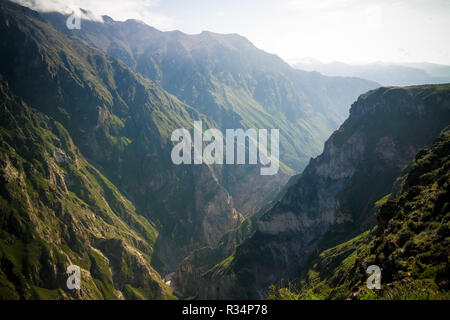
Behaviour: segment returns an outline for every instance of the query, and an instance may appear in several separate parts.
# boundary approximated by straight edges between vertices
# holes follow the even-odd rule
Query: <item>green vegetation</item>
[[[348,114],[348,107],[361,93],[378,86],[376,83],[356,78],[329,78],[321,75],[295,70],[277,56],[268,54],[254,46],[250,41],[238,35],[224,35],[207,32],[196,35],[168,32],[161,32],[149,26],[133,21],[120,22],[111,20],[108,24],[91,22],[88,27],[70,35],[84,41],[106,53],[120,60],[200,112],[222,129],[229,128],[280,128],[280,143],[281,169],[289,174],[302,170],[311,158],[320,152],[323,142]],[[64,16],[53,13],[43,15],[54,26],[62,32],[67,32]],[[162,118],[155,123],[167,122]]]
[[[184,261],[204,277],[231,276],[238,269],[244,270],[236,278],[244,288],[242,296],[255,296],[254,280],[258,277],[266,281],[267,270],[297,269],[293,262],[301,259],[299,249],[307,251],[321,234],[302,245],[298,235],[256,233],[256,219],[242,217],[272,199],[278,199],[291,212],[303,212],[290,204],[313,207],[323,201],[296,201],[297,178],[277,198],[276,193],[289,174],[301,169],[319,152],[326,137],[346,115],[348,105],[360,93],[377,85],[363,80],[332,78],[293,70],[279,58],[264,53],[239,36],[204,33],[194,36],[158,32],[135,22],[94,24],[98,29],[85,28],[68,36],[66,27],[58,30],[36,13],[8,1],[0,1],[0,109],[0,298],[29,299],[170,299],[175,297],[158,274],[175,268],[183,258],[193,251]],[[426,297],[446,297],[448,290],[448,205],[446,199],[448,163],[442,162],[449,149],[435,147],[432,153],[422,152],[407,177],[398,178],[390,195],[386,196],[392,183],[406,165],[402,160],[388,162],[394,148],[394,156],[408,153],[419,145],[427,145],[448,121],[449,85],[403,88],[381,88],[361,97],[352,108],[352,115],[330,139],[335,149],[344,145],[359,132],[364,149],[353,169],[355,174],[332,185],[329,180],[316,182],[313,175],[304,174],[306,200],[316,193],[315,186],[333,186],[322,200],[335,191],[345,219],[351,220],[340,236],[321,239],[320,246],[328,249],[313,259],[298,285],[300,289],[271,287],[270,296],[279,299]],[[247,168],[241,171],[222,167],[174,166],[170,159],[172,129],[190,126],[200,118],[207,127],[279,128],[281,132],[282,175],[268,182],[260,180]],[[386,284],[380,293],[364,290],[365,268],[368,263],[383,264]],[[71,263],[82,268],[82,291],[65,290],[66,268]],[[378,213],[378,228],[352,238],[373,222],[375,209]],[[122,32],[105,32],[100,44],[95,33],[109,27]],[[357,146],[346,153],[359,155]],[[258,199],[247,208],[250,196]]]
[[[150,265],[153,249],[158,233],[148,221],[138,216],[133,205],[97,170],[85,160],[73,143],[67,131],[58,123],[28,107],[23,101],[13,95],[4,81],[0,77],[0,103],[2,115],[0,126],[0,210],[2,214],[0,220],[0,299],[51,299],[72,298],[105,299],[136,298],[125,290],[120,293],[128,284],[141,282],[140,297],[158,299],[173,298],[171,291]],[[66,288],[66,268],[72,264],[78,265],[82,271],[82,289],[73,291]],[[116,252],[121,252],[121,260],[115,260]]]
[[[449,271],[450,209],[449,199],[450,175],[450,128],[446,128],[430,149],[418,153],[407,174],[398,179],[392,195],[377,202],[377,226],[370,230],[346,242],[322,252],[312,260],[304,275],[298,281],[298,290],[286,293],[287,288],[276,289],[271,287],[271,297],[307,299],[311,297],[317,297],[321,299],[344,299],[348,298],[359,299],[450,299]],[[367,277],[365,271],[368,266],[373,264],[380,266],[382,270],[382,288],[378,290],[368,290],[365,285]]]

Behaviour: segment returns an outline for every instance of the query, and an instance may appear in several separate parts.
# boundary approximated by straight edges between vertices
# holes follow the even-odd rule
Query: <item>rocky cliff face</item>
[[[65,27],[65,16],[56,15],[56,20],[12,3],[1,0],[0,25],[0,70],[12,91],[41,112],[62,124],[85,157],[131,200],[142,214],[155,223],[160,232],[155,247],[160,259],[155,259],[155,268],[164,273],[173,270],[192,250],[206,246],[217,246],[222,236],[238,227],[244,216],[253,214],[276,195],[294,169],[303,168],[306,158],[319,152],[321,142],[343,117],[342,101],[350,101],[358,94],[377,84],[359,79],[334,79],[293,70],[279,58],[259,50],[244,38],[236,35],[220,35],[207,32],[197,36],[189,36],[178,33],[163,33],[134,21],[123,23],[107,20],[105,24],[83,21],[83,28],[74,34]],[[280,143],[285,155],[278,176],[261,177],[257,166],[228,167],[174,166],[170,159],[170,132],[179,127],[191,128],[194,120],[204,120],[205,127],[232,128],[280,128],[284,133]],[[315,90],[331,94],[314,95]]]
[[[118,61],[76,40],[70,39],[56,30],[37,13],[4,0],[0,4],[1,56],[0,71],[13,92],[44,114],[60,122],[68,131],[74,142],[84,155],[128,197],[133,200],[141,213],[156,224],[161,236],[157,241],[156,248],[166,248],[161,254],[163,262],[156,265],[162,271],[173,268],[193,249],[200,246],[215,244],[221,236],[238,225],[242,214],[236,209],[231,195],[221,184],[221,175],[208,166],[174,166],[170,158],[171,147],[170,135],[173,130],[180,127],[191,128],[194,120],[203,118],[205,126],[213,126],[201,114]],[[270,192],[278,182],[274,184],[270,181],[260,184]],[[240,207],[245,208],[245,201],[240,201]]]
[[[323,154],[312,160],[305,170],[280,200],[257,221],[257,230],[253,236],[238,247],[234,255],[204,276],[210,280],[207,289],[204,284],[199,291],[199,298],[260,298],[267,285],[283,278],[298,274],[309,255],[319,244],[328,245],[367,227],[374,222],[373,203],[389,192],[393,181],[406,167],[420,149],[430,145],[434,138],[448,124],[450,117],[449,85],[437,85],[400,88],[380,88],[361,96],[352,106],[350,116],[325,144]],[[215,283],[220,281],[222,274],[237,280],[225,282],[226,288],[217,288]],[[215,288],[226,295],[215,294]],[[202,295],[202,292],[213,295]]]
[[[255,230],[255,223],[258,213],[250,218],[244,219],[238,227],[225,234],[215,246],[203,247],[195,250],[188,255],[180,264],[176,271],[173,275],[171,285],[179,295],[187,297],[197,297],[201,296],[205,297],[210,296],[204,290],[210,290],[209,279],[205,279],[203,276],[207,271],[232,254],[238,245],[242,244]],[[215,290],[221,290],[220,286],[214,286]],[[220,281],[228,282],[228,280],[220,278]],[[199,290],[204,293],[199,294]],[[227,288],[226,284],[223,289]]]
[[[249,166],[232,168],[199,166],[174,166],[170,158],[171,147],[170,135],[173,130],[180,127],[191,128],[194,120],[203,119],[205,127],[217,126],[198,111],[169,94],[154,83],[138,74],[118,61],[63,34],[44,21],[38,13],[4,1],[2,7],[0,72],[4,75],[13,91],[42,112],[63,124],[85,156],[131,199],[145,216],[155,222],[161,231],[157,246],[166,265],[161,270],[172,269],[193,249],[206,245],[213,245],[227,232],[237,227],[243,215],[252,214],[277,192],[288,178],[287,174],[281,171],[275,176],[259,176],[259,166]],[[242,192],[244,187],[250,192]],[[221,120],[220,115],[214,121]],[[247,183],[239,183],[243,179]]]
[[[219,183],[211,167],[207,166],[201,166],[196,172],[194,176],[195,182],[194,198],[197,205],[198,215],[202,217],[201,221],[193,221],[193,225],[199,225],[202,242],[208,246],[213,247],[217,246],[220,239],[225,233],[236,228],[242,220],[241,214],[234,209],[233,199],[227,191]]]
[[[377,202],[376,208],[377,225],[369,231],[365,232],[350,240],[320,253],[313,258],[298,282],[300,290],[292,295],[297,298],[344,299],[448,299],[450,287],[448,275],[450,250],[448,243],[450,232],[449,224],[450,216],[449,204],[450,180],[449,162],[450,148],[450,127],[447,127],[435,141],[430,149],[421,150],[408,168],[408,172],[397,179],[392,189],[392,193]],[[381,286],[379,290],[369,290],[366,285],[367,275],[366,270],[369,265],[378,265],[381,269]]]
[[[276,55],[267,53],[254,46],[249,40],[237,34],[219,34],[206,31],[196,35],[188,35],[179,31],[163,32],[135,20],[115,21],[108,17],[104,17],[105,23],[90,21],[83,21],[83,28],[74,32],[65,27],[66,17],[55,12],[42,15],[59,30],[69,36],[80,39],[111,56],[118,58],[138,72],[152,80],[166,90],[205,115],[221,129],[242,127],[271,128],[280,128],[280,148],[281,162],[286,166],[281,170],[289,168],[299,172],[305,167],[310,157],[318,154],[321,150],[322,144],[329,135],[348,116],[348,106],[362,93],[379,86],[373,82],[357,78],[325,77],[318,73],[306,72],[294,69]],[[230,174],[229,186],[239,194],[251,194],[252,199],[261,199],[261,191],[265,191],[263,199],[270,195],[272,190],[259,190],[255,192],[241,185],[241,181],[253,178],[253,174],[242,176],[243,171],[236,172],[229,170],[224,174]]]
[[[158,234],[153,225],[136,213],[135,207],[96,169],[83,157],[62,125],[45,115],[30,108],[20,99],[12,94],[0,75],[0,104],[1,108],[0,127],[0,279],[0,299],[173,299],[172,291],[164,282],[151,265],[154,254],[154,247]],[[70,290],[66,285],[67,278],[66,269],[69,265],[77,265],[81,270],[81,290]]]

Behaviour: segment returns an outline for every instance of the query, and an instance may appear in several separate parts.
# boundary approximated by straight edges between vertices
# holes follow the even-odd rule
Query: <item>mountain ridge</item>
[[[106,25],[97,22],[85,21],[83,29],[71,31],[65,28],[65,16],[57,13],[51,13],[42,15],[59,30],[67,35],[84,41],[106,53],[119,59],[183,101],[215,120],[220,128],[243,127],[280,128],[282,132],[281,137],[282,163],[295,170],[301,170],[310,157],[320,152],[320,144],[313,140],[324,141],[328,135],[346,117],[348,105],[361,93],[378,86],[377,84],[363,80],[323,77],[314,73],[303,72],[292,69],[288,64],[274,54],[267,53],[257,48],[247,39],[239,35],[205,32],[195,35],[190,35],[175,31],[162,32],[150,26],[128,22],[111,21]]]
[[[191,128],[194,120],[204,118],[201,114],[162,89],[149,80],[133,71],[116,59],[106,56],[98,50],[86,46],[80,41],[67,38],[42,19],[38,13],[2,0],[2,21],[0,25],[2,41],[0,70],[14,93],[19,95],[28,103],[63,124],[83,154],[100,168],[109,179],[131,198],[141,213],[154,222],[162,230],[156,248],[164,238],[170,243],[182,243],[179,247],[173,246],[180,252],[171,253],[167,250],[166,254],[177,259],[198,244],[217,241],[208,235],[213,230],[216,237],[239,221],[241,215],[236,210],[228,193],[219,183],[215,172],[206,166],[185,167],[173,165],[170,158],[171,143],[170,138],[171,131],[179,127]],[[213,214],[224,221],[219,224],[211,223],[206,217]],[[200,181],[206,182],[210,192],[202,196]],[[202,198],[214,191],[217,198]],[[213,126],[207,119],[203,119],[206,126]],[[165,201],[170,196],[179,201]],[[211,208],[221,208],[216,213]],[[214,207],[207,207],[214,200]],[[199,184],[193,183],[196,176]],[[193,184],[197,191],[191,189]],[[160,265],[161,270],[167,267]]]
[[[12,94],[0,74],[0,98],[2,107],[1,128],[1,193],[0,282],[0,298],[5,299],[121,299],[125,298],[174,299],[172,291],[150,264],[153,256],[157,233],[154,226],[137,214],[134,207],[106,178],[84,159],[61,124],[29,107],[21,100]],[[66,286],[66,268],[74,263],[81,268],[81,290],[68,290]]]
[[[312,160],[304,171],[288,189],[282,198],[271,206],[256,222],[257,228],[251,237],[243,242],[232,255],[211,269],[201,277],[197,288],[198,298],[261,298],[269,284],[297,275],[307,261],[309,255],[315,250],[322,250],[342,242],[369,228],[374,222],[373,204],[389,192],[393,182],[406,168],[419,150],[430,145],[441,129],[448,125],[450,108],[450,84],[438,85],[403,87],[383,87],[364,94],[352,105],[350,116],[326,143],[323,154]],[[414,130],[414,135],[408,134],[409,130]],[[178,292],[183,292],[183,287],[177,288]]]
[[[292,292],[288,289],[271,290],[271,298],[280,299],[306,299],[310,298],[323,299],[439,299],[448,300],[449,289],[448,274],[449,264],[448,260],[449,250],[445,243],[449,236],[448,219],[448,182],[448,162],[450,135],[450,127],[446,127],[430,148],[422,150],[418,153],[406,173],[395,181],[391,193],[378,201],[376,210],[377,222],[375,227],[356,237],[335,247],[323,251],[314,256],[298,281],[298,291]],[[371,290],[365,286],[366,270],[369,265],[378,265],[381,269],[381,285],[379,290]]]

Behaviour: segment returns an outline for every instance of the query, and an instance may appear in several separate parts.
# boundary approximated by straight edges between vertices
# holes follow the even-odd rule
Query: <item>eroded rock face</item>
[[[2,203],[0,225],[2,236],[0,240],[0,259],[1,299],[165,299],[174,298],[170,289],[150,264],[157,232],[149,222],[138,215],[133,205],[98,171],[83,157],[61,124],[29,107],[12,93],[0,74],[0,128],[0,197]],[[66,283],[68,276],[65,269],[71,264],[80,268],[82,282],[79,290],[70,290]]]
[[[245,216],[250,216],[254,214],[256,210],[262,207],[265,202],[270,200],[269,195],[275,196],[276,192],[280,189],[280,185],[287,180],[288,176],[281,171],[273,177],[261,176],[255,172],[260,170],[260,166],[253,166],[225,168],[220,168],[212,166],[203,165],[194,168],[194,196],[196,209],[194,214],[198,217],[197,223],[201,226],[200,231],[200,241],[201,246],[217,247],[221,238],[227,233],[237,228]],[[227,181],[223,181],[224,178],[218,174],[226,175]],[[250,199],[248,195],[252,195],[254,199]],[[238,184],[242,179],[242,185]],[[257,189],[260,191],[250,190],[252,189]],[[240,207],[243,211],[236,209]],[[226,173],[222,172],[226,169]]]
[[[281,170],[276,175],[270,176],[264,176],[260,174],[260,165],[233,165],[231,166],[224,166],[222,171],[220,180],[227,190],[233,199],[234,207],[245,216],[250,216],[254,214],[275,197],[281,190],[288,180],[290,176]]]
[[[39,14],[9,2],[2,2],[0,30],[1,37],[0,48],[5,61],[14,61],[14,63],[0,63],[0,71],[15,93],[43,114],[59,121],[67,130],[82,154],[134,203],[140,213],[156,224],[160,234],[157,247],[161,262],[158,267],[161,272],[172,271],[192,250],[205,246],[215,246],[220,238],[239,224],[242,215],[249,215],[262,206],[271,196],[276,194],[287,178],[286,174],[281,173],[276,176],[261,177],[257,166],[238,167],[178,166],[171,163],[170,154],[173,146],[170,139],[171,132],[177,128],[190,126],[197,119],[204,116],[197,110],[185,104],[149,80],[144,78],[111,57],[65,36],[43,20]],[[225,112],[204,120],[205,126],[212,127],[210,120],[224,120],[229,113]],[[234,112],[235,117],[225,122],[229,128],[239,128],[241,119]],[[64,161],[65,155],[55,148],[54,155],[57,161]],[[58,173],[50,177],[53,183],[64,184]],[[39,27],[40,33],[28,32]],[[177,74],[177,79],[191,79]]]
[[[366,271],[369,266],[376,265],[382,269],[383,290],[377,290],[377,299],[399,299],[403,297],[393,293],[401,290],[406,294],[419,291],[434,299],[446,299],[449,290],[448,273],[448,259],[450,251],[448,244],[449,229],[444,222],[449,220],[450,211],[448,211],[450,174],[449,168],[450,162],[450,127],[446,127],[435,141],[430,149],[424,149],[419,152],[404,174],[397,178],[390,195],[379,202],[376,211],[377,227],[362,233],[348,241],[339,244],[314,256],[308,266],[308,271],[302,274],[297,281],[305,285],[297,291],[301,297],[309,297],[312,293],[319,299],[334,299],[338,300],[349,299],[362,299],[366,288],[367,275]],[[428,273],[425,281],[423,274],[424,270],[437,270],[432,273]],[[419,262],[421,267],[417,268]]]
[[[221,186],[211,167],[205,165],[197,168],[194,174],[195,188],[194,195],[197,208],[196,214],[198,215],[200,228],[200,237],[202,243],[212,247],[216,246],[220,238],[227,232],[237,227],[242,220],[242,216],[234,207],[233,199],[224,187]]]
[[[346,221],[345,214],[341,213],[338,193],[348,184],[364,154],[365,138],[361,133],[355,133],[343,145],[338,147],[332,140],[327,142],[323,153],[320,157],[312,160],[297,184],[290,189],[280,202],[276,205],[258,221],[258,229],[263,233],[272,234],[301,232],[307,229],[320,224],[325,227],[335,223],[338,213],[340,221]]]
[[[432,86],[402,88],[380,88],[360,97],[352,106],[350,117],[346,121],[330,138],[325,144],[323,153],[317,159],[312,159],[295,184],[290,187],[282,199],[273,205],[257,222],[257,232],[239,247],[232,258],[232,262],[219,266],[220,272],[213,270],[202,278],[209,279],[208,288],[199,288],[199,298],[255,298],[262,297],[268,285],[288,277],[298,275],[309,255],[323,238],[333,244],[333,239],[329,232],[347,233],[364,228],[374,222],[373,211],[374,202],[390,192],[392,184],[396,178],[414,158],[415,154],[421,149],[430,145],[432,141],[447,124],[450,117],[450,104],[448,90],[437,90]],[[229,279],[237,279],[224,282],[225,288],[218,288],[216,283],[222,283],[223,274]]]

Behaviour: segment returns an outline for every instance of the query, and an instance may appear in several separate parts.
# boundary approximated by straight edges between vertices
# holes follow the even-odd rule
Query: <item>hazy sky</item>
[[[64,7],[68,4],[90,10],[97,14],[106,14],[117,20],[125,20],[129,18],[139,19],[161,30],[171,30],[176,29],[192,34],[207,30],[222,33],[238,33],[246,37],[258,47],[268,52],[277,54],[284,59],[291,62],[304,57],[311,57],[322,61],[365,62],[383,61],[396,62],[432,62],[450,65],[450,0],[127,0],[98,0],[94,1],[80,0],[15,0],[19,2],[34,2],[47,9]]]

